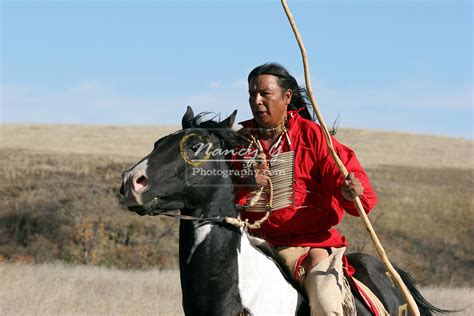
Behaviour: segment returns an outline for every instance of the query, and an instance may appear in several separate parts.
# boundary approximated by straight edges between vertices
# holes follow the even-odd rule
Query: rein
[[[270,213],[268,210],[265,215],[262,219],[261,219],[253,223],[249,223],[247,219],[243,220],[237,217],[197,217],[186,215],[177,214],[166,212],[151,211],[148,215],[152,216],[156,216],[161,215],[181,220],[184,220],[200,222],[205,222],[213,224],[218,224],[223,223],[228,224],[234,226],[238,228],[242,228],[246,230],[251,229],[256,229],[260,228],[263,223],[267,220]]]
[[[186,215],[177,214],[173,213],[165,212],[151,211],[148,215],[152,216],[156,216],[161,215],[168,217],[182,220],[195,221],[200,222],[219,223],[223,223],[225,222],[225,218],[217,217],[197,217]]]

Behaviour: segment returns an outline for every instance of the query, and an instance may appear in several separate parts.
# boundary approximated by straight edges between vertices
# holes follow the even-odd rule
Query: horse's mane
[[[203,112],[196,115],[192,120],[190,124],[196,128],[200,128],[205,129],[209,131],[215,135],[221,140],[223,145],[223,149],[232,148],[242,146],[246,146],[249,144],[249,140],[239,133],[231,128],[224,128],[220,126],[221,120],[216,120],[217,116],[216,114],[211,118],[207,120],[204,120],[205,117],[213,113],[209,112]]]

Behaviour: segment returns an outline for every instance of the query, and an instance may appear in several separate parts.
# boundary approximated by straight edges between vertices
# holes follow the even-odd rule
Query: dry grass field
[[[179,285],[179,273],[175,270],[161,271],[157,270],[141,271],[122,271],[97,267],[77,266],[67,266],[60,264],[25,265],[19,264],[0,264],[0,278],[3,282],[0,286],[0,314],[5,315],[160,315],[182,315],[181,296]],[[437,306],[452,309],[463,310],[456,315],[473,315],[474,290],[469,288],[445,288],[429,287],[422,289],[422,293],[431,302]]]
[[[44,125],[2,124],[0,128],[0,146],[2,150],[11,149],[15,150],[23,149],[46,154],[63,154],[68,153],[105,156],[114,159],[122,161],[128,158],[137,159],[150,151],[155,140],[179,129],[179,126],[125,126],[75,125]],[[369,167],[386,165],[432,168],[443,168],[474,169],[474,149],[472,141],[458,138],[358,129],[338,129],[337,138],[355,150],[364,166]]]
[[[175,131],[178,127],[140,126],[19,125],[19,124],[0,125],[0,255],[0,262],[31,262],[39,265],[19,266],[4,263],[0,268],[0,314],[152,314],[159,309],[162,315],[179,313],[169,295],[180,302],[176,272],[159,272],[155,269],[177,269],[177,223],[172,219],[140,217],[127,211],[122,204],[118,193],[121,172],[151,150],[155,139]],[[379,204],[370,216],[391,260],[412,274],[425,289],[425,293],[441,306],[447,308],[462,307],[472,300],[472,290],[438,289],[438,286],[453,288],[473,287],[474,262],[472,221],[474,213],[474,147],[472,141],[445,137],[376,131],[339,129],[337,137],[355,150],[369,175],[379,197]],[[373,252],[373,247],[358,219],[346,216],[341,226],[350,243],[349,251]],[[73,267],[48,263],[57,261],[75,265]],[[128,270],[110,270],[104,267]]]
[[[0,315],[178,315],[183,314],[181,303],[181,291],[179,285],[179,274],[176,270],[164,271],[153,270],[149,271],[122,271],[98,267],[78,266],[65,266],[61,264],[21,265],[0,264]]]

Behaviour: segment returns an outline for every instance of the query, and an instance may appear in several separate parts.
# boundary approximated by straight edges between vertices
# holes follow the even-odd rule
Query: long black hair
[[[308,106],[310,106],[310,101],[308,97],[307,92],[305,88],[299,86],[295,78],[289,74],[289,72],[281,65],[277,63],[266,63],[255,68],[249,73],[248,78],[248,83],[250,83],[251,79],[260,75],[272,75],[277,77],[279,85],[283,91],[290,89],[292,90],[292,95],[290,104],[288,106],[288,110],[299,110],[299,113],[302,117],[313,121],[313,117],[310,113]]]

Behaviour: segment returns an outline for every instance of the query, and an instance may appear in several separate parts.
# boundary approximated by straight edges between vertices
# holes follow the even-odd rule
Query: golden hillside
[[[178,130],[179,126],[129,126],[67,125],[43,125],[3,124],[0,128],[1,134],[0,149],[25,149],[47,153],[70,153],[104,155],[119,158],[124,157],[137,159],[148,153],[152,148],[154,141],[163,136]],[[343,143],[354,149],[363,165],[369,167],[384,165],[391,165],[415,167],[430,167],[441,168],[448,167],[473,169],[474,165],[474,145],[473,141],[457,138],[415,134],[409,133],[356,129],[341,129],[337,133],[337,138]]]
[[[45,262],[61,260],[66,262],[134,269],[155,267],[174,268],[177,263],[177,222],[171,219],[143,217],[128,212],[121,203],[118,192],[121,172],[151,150],[155,140],[176,130],[174,126],[106,126],[5,124],[0,126],[0,195],[0,259]],[[379,204],[370,216],[391,260],[410,272],[423,285],[473,286],[472,276],[474,272],[474,253],[471,244],[473,236],[470,221],[474,214],[473,141],[446,137],[366,130],[340,129],[337,137],[355,150],[371,179],[379,198]],[[345,216],[341,228],[350,243],[349,251],[361,251],[373,253],[373,247],[358,218]]]

